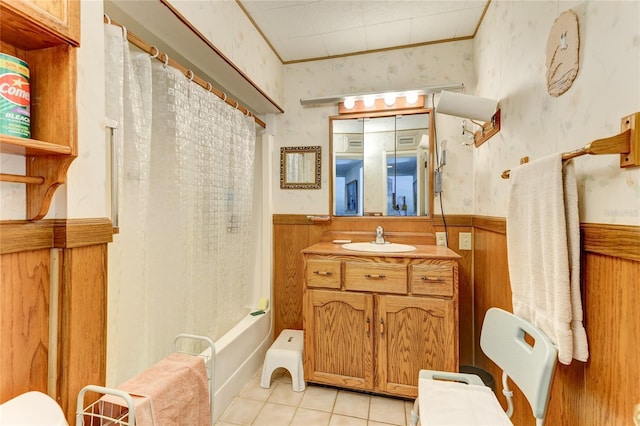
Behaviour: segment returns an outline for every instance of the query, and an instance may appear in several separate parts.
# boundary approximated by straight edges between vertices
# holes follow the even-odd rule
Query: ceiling
[[[438,42],[473,38],[490,0],[291,0],[238,0],[263,36],[284,63],[307,61]]]

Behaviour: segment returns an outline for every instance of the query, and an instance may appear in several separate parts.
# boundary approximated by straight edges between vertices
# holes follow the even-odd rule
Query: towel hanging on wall
[[[510,192],[507,211],[507,237],[508,259],[514,314],[532,322],[544,331],[558,347],[560,363],[569,365],[572,359],[583,361],[588,360],[588,348],[586,332],[583,326],[583,314],[580,287],[580,244],[577,188],[573,164],[569,161],[562,163],[562,153],[557,153],[520,166],[510,172]]]

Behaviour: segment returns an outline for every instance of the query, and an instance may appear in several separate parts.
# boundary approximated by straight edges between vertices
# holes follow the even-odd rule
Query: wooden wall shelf
[[[0,152],[2,153],[18,155],[41,156],[48,155],[71,155],[72,151],[71,147],[48,142],[41,141],[33,139],[19,138],[6,135],[0,135]]]
[[[77,48],[80,40],[80,1],[74,0],[47,2],[36,0],[0,0],[0,52],[22,59],[28,64],[30,73],[31,110],[31,140],[0,134],[0,153],[24,156],[26,175],[0,174],[0,181],[26,184],[26,216],[28,220],[39,220],[47,214],[55,189],[65,182],[68,168],[77,155],[77,111],[76,98]]]

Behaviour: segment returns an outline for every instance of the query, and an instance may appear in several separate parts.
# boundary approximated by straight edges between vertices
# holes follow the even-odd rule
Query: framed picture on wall
[[[357,184],[357,180],[354,180],[346,184],[345,195],[346,199],[345,200],[345,212],[349,214],[357,214],[358,206],[358,197]]]

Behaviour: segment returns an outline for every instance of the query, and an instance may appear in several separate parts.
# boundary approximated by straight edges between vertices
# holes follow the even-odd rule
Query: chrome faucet
[[[378,226],[376,229],[376,236],[375,243],[378,244],[385,244],[384,233],[383,227],[382,226]]]

